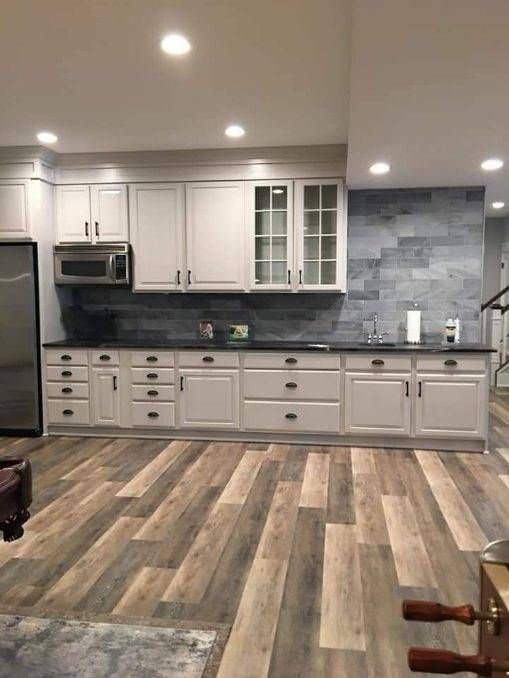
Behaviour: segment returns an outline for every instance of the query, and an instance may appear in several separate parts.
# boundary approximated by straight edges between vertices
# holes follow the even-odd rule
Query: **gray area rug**
[[[198,678],[202,675],[217,635],[215,631],[203,630],[190,630],[120,624],[96,623],[56,619],[43,619],[10,615],[0,615],[0,675],[12,678],[48,678],[59,677],[100,678],[161,677]]]

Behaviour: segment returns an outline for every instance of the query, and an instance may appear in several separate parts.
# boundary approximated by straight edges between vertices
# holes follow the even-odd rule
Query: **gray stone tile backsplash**
[[[381,330],[390,332],[386,340],[404,341],[406,313],[416,301],[423,313],[423,339],[429,341],[441,340],[445,319],[458,315],[462,320],[462,341],[479,341],[484,217],[484,190],[478,188],[447,188],[382,190],[358,190],[349,192],[348,241],[348,291],[346,295],[323,293],[314,294],[264,293],[242,294],[136,294],[126,290],[110,288],[73,288],[72,304],[62,310],[68,334],[90,339],[99,336],[137,339],[196,338],[198,320],[209,319],[215,322],[217,333],[223,333],[228,323],[248,323],[257,339],[283,339],[325,341],[361,341],[371,329],[374,312],[378,313]]]

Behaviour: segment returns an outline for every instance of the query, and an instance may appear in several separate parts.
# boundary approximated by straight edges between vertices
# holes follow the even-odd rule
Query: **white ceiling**
[[[0,146],[35,144],[36,131],[49,128],[60,136],[55,151],[67,152],[246,147],[349,143],[347,183],[353,188],[464,185],[487,185],[487,200],[505,200],[507,209],[492,214],[509,214],[509,34],[509,0],[249,0],[0,0]],[[179,59],[170,58],[159,50],[159,39],[172,30],[185,34],[194,45],[191,54]],[[488,175],[478,168],[481,160],[494,155],[507,161],[503,170]],[[232,121],[244,125],[248,133],[240,140],[227,140],[222,131]],[[393,167],[386,177],[374,177],[367,172],[371,162],[384,159]]]
[[[0,0],[0,146],[36,144],[35,133],[43,128],[55,131],[60,140],[53,148],[59,152],[172,149],[317,144],[346,141],[347,129],[351,4],[348,0]],[[189,38],[194,48],[188,56],[174,59],[160,51],[159,42],[168,32],[180,32]],[[237,121],[247,128],[245,138],[231,141],[223,135],[226,125]]]
[[[509,206],[509,3],[504,0],[356,0],[354,4],[348,167],[347,176],[350,187],[408,187],[412,186],[487,185],[487,202],[501,199]],[[489,174],[479,168],[480,161],[488,157],[499,157],[505,160],[505,168]],[[392,167],[391,172],[383,177],[375,177],[367,171],[370,163],[385,159]]]

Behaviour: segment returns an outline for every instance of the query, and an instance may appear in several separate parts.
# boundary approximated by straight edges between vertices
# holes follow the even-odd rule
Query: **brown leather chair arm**
[[[20,478],[19,493],[19,500],[20,508],[27,510],[33,500],[32,491],[32,477],[31,464],[29,460],[25,458],[5,458],[0,460],[0,472],[7,469],[14,472]]]

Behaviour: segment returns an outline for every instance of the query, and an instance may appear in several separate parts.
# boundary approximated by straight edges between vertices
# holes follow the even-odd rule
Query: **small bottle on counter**
[[[448,343],[455,343],[456,331],[456,322],[451,318],[446,321],[445,330],[445,341]]]
[[[460,343],[461,324],[460,320],[458,316],[456,316],[455,321],[455,343]]]

